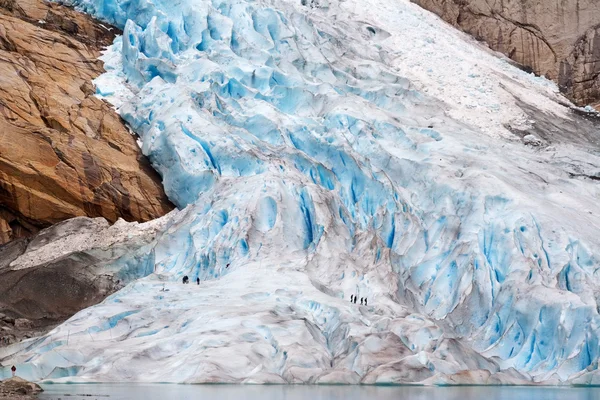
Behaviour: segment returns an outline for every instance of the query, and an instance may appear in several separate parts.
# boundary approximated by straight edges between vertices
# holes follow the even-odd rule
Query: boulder
[[[10,399],[20,398],[17,396],[34,396],[44,391],[38,384],[30,382],[17,376],[0,382],[0,398],[12,398]]]
[[[25,318],[18,318],[14,320],[14,325],[16,329],[24,330],[31,329],[33,325],[31,321]]]
[[[523,140],[524,144],[531,146],[537,147],[543,145],[543,142],[536,136],[531,134],[529,134],[525,136],[524,135]]]

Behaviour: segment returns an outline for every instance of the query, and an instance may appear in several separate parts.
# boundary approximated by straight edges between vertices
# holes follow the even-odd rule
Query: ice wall
[[[552,86],[495,58],[432,16],[405,2],[358,1],[126,0],[75,0],[66,2],[125,30],[105,57],[108,72],[97,81],[98,93],[119,107],[120,114],[141,137],[143,151],[162,175],[168,197],[182,209],[156,241],[151,266],[139,263],[140,270],[155,272],[94,307],[83,311],[55,331],[28,344],[14,360],[34,379],[265,382],[454,382],[458,379],[479,383],[527,381],[563,382],[596,369],[599,351],[596,271],[598,267],[598,184],[588,179],[569,179],[564,166],[598,171],[598,147],[563,141],[541,150],[527,147],[512,132],[528,132],[535,124],[518,104],[539,105],[541,120],[572,118]],[[203,280],[200,288],[176,284],[185,275]],[[369,307],[348,304],[350,293],[369,298]]]

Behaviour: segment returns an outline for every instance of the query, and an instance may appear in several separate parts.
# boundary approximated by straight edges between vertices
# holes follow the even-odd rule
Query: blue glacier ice
[[[409,2],[315,0],[70,0],[64,2],[124,30],[105,56],[107,73],[97,81],[98,95],[110,100],[141,140],[143,150],[162,177],[167,195],[179,208],[151,246],[137,250],[114,266],[130,284],[98,305],[82,311],[46,335],[0,353],[30,379],[64,381],[391,383],[595,383],[600,353],[598,299],[600,187],[593,180],[569,177],[569,170],[592,175],[600,170],[599,131],[587,132],[593,139],[562,138],[543,148],[526,147],[515,132],[535,131],[536,122],[520,106],[521,102],[539,110],[540,119],[567,121],[575,117],[550,83],[517,70]],[[368,298],[369,306],[350,305],[350,294]],[[183,275],[201,279],[201,286],[178,284]]]

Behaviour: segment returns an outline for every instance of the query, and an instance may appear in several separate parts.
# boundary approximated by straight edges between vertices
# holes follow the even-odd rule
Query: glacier
[[[16,364],[21,377],[56,382],[165,382],[430,384],[453,383],[496,383],[597,384],[600,350],[599,283],[600,125],[595,117],[573,107],[549,81],[526,73],[406,0],[65,0],[68,4],[124,30],[104,55],[106,73],[95,81],[98,95],[112,103],[139,138],[143,151],[163,178],[166,193],[181,211],[171,213],[153,242],[132,250],[109,266],[128,285],[98,305],[85,309],[46,335],[0,350],[2,365]],[[368,298],[368,306],[350,303],[350,294]],[[0,378],[9,376],[8,367],[0,367]],[[180,284],[185,274],[193,283]]]

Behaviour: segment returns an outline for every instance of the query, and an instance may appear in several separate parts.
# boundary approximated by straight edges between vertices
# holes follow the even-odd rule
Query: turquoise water
[[[366,386],[293,386],[203,385],[90,384],[72,385],[57,384],[55,385],[42,385],[45,391],[38,399],[43,400],[59,400],[98,399],[121,400],[130,399],[153,400],[189,399],[218,400],[240,399],[255,400],[330,400],[334,399],[347,400],[399,400],[403,399],[418,400],[571,400],[585,400],[600,399],[600,387],[567,387],[563,388],[543,387],[513,387],[477,386],[443,387],[391,386],[382,387]]]

